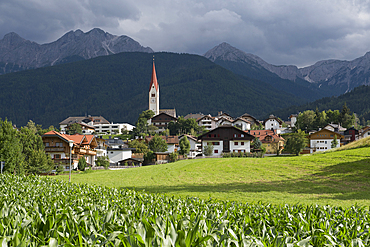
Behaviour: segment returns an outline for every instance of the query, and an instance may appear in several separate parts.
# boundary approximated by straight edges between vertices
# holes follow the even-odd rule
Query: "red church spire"
[[[158,91],[158,87],[159,87],[157,80],[155,68],[154,59],[153,60],[153,64],[152,75],[151,79],[150,88],[151,89],[154,84],[156,91]]]

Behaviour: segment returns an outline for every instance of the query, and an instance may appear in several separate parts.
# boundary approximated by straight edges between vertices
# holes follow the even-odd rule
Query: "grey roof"
[[[99,119],[99,123],[102,124],[109,124],[110,122],[103,117],[101,116],[85,116],[81,117],[69,117],[58,124],[61,125],[69,125],[75,123],[87,123],[93,121],[95,124],[97,119],[98,121]]]
[[[159,114],[161,113],[165,113],[171,116],[176,118],[176,110],[174,109],[161,109],[159,110]]]

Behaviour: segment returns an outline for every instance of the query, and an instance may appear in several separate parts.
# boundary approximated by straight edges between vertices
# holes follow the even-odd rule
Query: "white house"
[[[250,153],[250,143],[255,137],[233,126],[229,125],[222,125],[217,128],[206,133],[198,137],[202,144],[202,148],[206,146],[211,144],[213,147],[213,156],[218,156],[224,153],[237,152]]]
[[[310,152],[311,153],[318,151],[326,151],[332,148],[332,143],[334,140],[336,135],[337,140],[337,144],[336,147],[340,147],[340,140],[344,138],[344,136],[340,134],[324,128],[320,130],[309,135],[308,138],[310,140],[309,144]]]
[[[244,131],[252,129],[251,128],[251,122],[248,120],[240,117],[238,118],[237,119],[233,121],[232,125],[236,127],[238,127],[242,130]]]
[[[179,136],[180,141],[186,136],[190,144],[190,150],[188,154],[187,153],[188,158],[195,158],[197,155],[202,153],[201,144],[201,142],[199,141],[194,137],[190,135],[184,135],[186,134]]]
[[[197,122],[200,127],[204,126],[206,130],[211,130],[216,128],[217,122],[215,118],[209,115],[205,115],[207,116],[204,116],[197,120]]]
[[[117,163],[120,161],[131,158],[132,156],[132,148],[108,148],[107,151],[108,157],[110,161],[110,163]]]
[[[328,125],[324,126],[324,129],[327,129],[334,132],[342,132],[346,131],[346,128],[342,127],[340,124],[336,124],[330,123],[332,124],[326,124]]]
[[[273,115],[271,115],[265,120],[264,120],[263,124],[265,128],[265,130],[278,130],[282,128],[282,124],[283,122],[278,118]]]
[[[298,115],[296,114],[291,114],[289,118],[290,118],[290,126],[291,128],[295,127],[295,123],[296,125]]]
[[[361,138],[365,138],[370,136],[370,126],[366,126],[360,130],[359,136],[360,140]]]
[[[97,133],[105,134],[112,133],[122,133],[122,130],[132,131],[135,126],[132,125],[128,123],[111,123],[107,124],[94,124],[96,134]]]

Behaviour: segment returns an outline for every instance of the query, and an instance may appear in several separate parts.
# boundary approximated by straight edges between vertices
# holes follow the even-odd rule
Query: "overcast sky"
[[[267,62],[277,65],[290,64],[302,67],[326,59],[352,60],[363,55],[370,50],[370,4],[369,0],[206,0],[58,0],[0,0],[0,39],[9,32],[15,32],[24,38],[42,44],[56,40],[68,31],[80,29],[85,32],[97,27],[115,35],[126,35],[137,41],[142,45],[151,47],[155,51],[202,54],[224,41],[241,50],[259,56]]]

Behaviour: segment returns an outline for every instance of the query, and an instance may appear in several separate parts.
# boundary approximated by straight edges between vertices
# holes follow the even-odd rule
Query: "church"
[[[173,117],[174,118],[176,118],[176,110],[174,109],[160,109],[159,106],[159,82],[158,84],[156,73],[154,60],[153,58],[153,62],[152,75],[149,90],[149,110],[151,110],[154,112],[155,116],[159,115],[162,113],[164,113]]]

